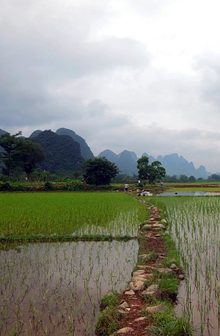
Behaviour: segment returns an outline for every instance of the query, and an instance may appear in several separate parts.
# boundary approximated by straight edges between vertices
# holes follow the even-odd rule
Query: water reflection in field
[[[55,336],[70,335],[85,336],[94,335],[94,327],[99,309],[100,300],[109,290],[122,291],[126,286],[131,277],[131,273],[137,261],[138,243],[135,239],[127,242],[73,242],[30,244],[6,251],[0,251],[0,324],[1,336],[10,335],[51,335]]]
[[[199,191],[193,192],[187,192],[183,191],[181,192],[164,192],[160,194],[155,195],[158,196],[220,196],[220,192],[203,192]]]
[[[177,308],[177,312],[185,311],[191,315],[194,326],[196,330],[194,335],[211,336],[220,336],[219,324],[218,322],[220,307],[220,247],[219,243],[220,231],[220,205],[218,197],[190,197],[170,198],[162,198],[166,204],[166,209],[170,226],[171,233],[179,251],[183,267],[186,273],[186,281],[181,285],[179,294],[181,303]]]

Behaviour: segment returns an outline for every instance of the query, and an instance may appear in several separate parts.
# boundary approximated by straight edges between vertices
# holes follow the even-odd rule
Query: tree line
[[[21,131],[13,135],[6,133],[0,136],[0,145],[2,148],[0,155],[1,170],[3,175],[9,179],[13,176],[18,176],[22,174],[26,174],[26,178],[29,179],[31,175],[45,158],[44,152],[40,144],[30,141],[25,138],[21,137]],[[117,176],[120,173],[118,167],[113,163],[103,157],[104,158],[93,158],[86,161],[83,166],[82,178],[87,184],[104,185],[110,184],[111,180]],[[147,180],[151,184],[165,177],[166,173],[165,169],[159,161],[155,161],[150,164],[147,156],[143,156],[137,161],[138,175],[138,179],[142,180]]]

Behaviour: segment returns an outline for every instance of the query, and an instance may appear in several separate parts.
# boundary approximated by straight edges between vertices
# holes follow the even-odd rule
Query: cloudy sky
[[[146,152],[153,156],[177,153],[194,162],[196,168],[203,164],[210,173],[220,171],[220,24],[219,16],[220,10],[220,0],[68,0],[0,0],[0,128],[11,133],[22,131],[23,136],[29,136],[35,129],[57,131],[61,127],[70,128],[84,138],[95,155],[108,148],[118,154],[125,149],[133,151],[139,156]]]

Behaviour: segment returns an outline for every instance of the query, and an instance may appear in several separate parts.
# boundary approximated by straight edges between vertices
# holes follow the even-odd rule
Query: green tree
[[[194,176],[190,176],[188,179],[188,181],[192,183],[196,182],[196,178]]]
[[[93,158],[95,159],[90,159],[85,162],[84,167],[85,171],[84,176],[86,183],[90,184],[101,185],[105,185],[110,184],[111,179],[115,177],[119,172],[119,171],[116,165],[105,158]]]
[[[180,174],[179,181],[184,183],[187,182],[188,182],[188,177],[186,175],[182,174],[181,176]]]
[[[0,160],[3,164],[3,166],[2,170],[3,174],[9,177],[12,173],[17,167],[17,164],[16,153],[19,142],[18,135],[21,135],[21,132],[18,132],[18,133],[14,135],[10,135],[9,133],[5,133],[0,136],[0,145],[3,149],[3,150],[0,154]]]
[[[161,163],[158,161],[151,162],[153,163],[149,165],[149,160],[147,156],[143,156],[137,161],[138,175],[141,180],[148,180],[150,184],[154,183],[156,180],[160,180],[162,178],[166,175],[166,171],[164,167],[162,167]]]
[[[42,162],[45,158],[43,150],[40,144],[35,143],[22,139],[20,139],[20,141],[17,147],[16,156],[17,156],[17,160],[19,165],[26,174],[29,179],[30,175],[36,167],[38,163]]]
[[[11,176],[13,172],[19,172],[23,171],[27,174],[28,178],[30,174],[37,165],[40,162],[44,160],[44,154],[42,149],[40,145],[30,142],[25,139],[17,136],[21,135],[21,132],[16,133],[18,134],[12,135],[6,133],[0,136],[0,146],[4,149],[1,153],[0,160],[3,164],[2,170],[3,174],[9,177]]]
[[[218,174],[211,174],[213,175],[209,176],[209,180],[214,181],[219,181],[220,179],[220,175]]]

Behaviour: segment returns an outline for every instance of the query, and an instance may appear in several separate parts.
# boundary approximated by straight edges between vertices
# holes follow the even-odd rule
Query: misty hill
[[[41,169],[48,171],[53,174],[56,174],[60,176],[71,174],[75,171],[82,171],[82,166],[85,161],[81,154],[80,147],[79,143],[73,140],[70,136],[66,135],[59,135],[55,133],[50,130],[47,130],[42,132],[40,131],[37,136],[31,136],[30,141],[35,143],[39,143],[42,147],[45,155],[45,159],[40,165]]]
[[[35,130],[30,136],[29,138],[32,138],[37,136],[43,131],[39,130]]]
[[[137,166],[137,159],[138,159],[135,153],[127,150],[125,150],[119,154],[118,155],[111,151],[112,150],[107,149],[99,154],[98,157],[104,157],[108,159],[110,161],[116,164],[121,174],[125,174],[131,176],[138,173]]]
[[[7,132],[1,129],[0,130],[0,135],[7,133]]]
[[[94,156],[90,148],[86,142],[82,137],[78,135],[73,131],[69,129],[63,128],[59,128],[56,132],[56,134],[61,135],[66,135],[70,136],[73,140],[79,143],[80,145],[81,154],[85,160],[87,160],[94,157]]]
[[[71,130],[64,128],[59,128],[55,133],[51,131],[45,131],[37,130],[32,133],[29,139],[41,144],[46,155],[46,160],[42,164],[43,169],[51,171],[52,173],[57,172],[63,175],[66,171],[66,175],[75,171],[80,171],[79,166],[82,162],[94,156],[90,148],[84,139]],[[172,175],[181,176],[179,175],[193,176],[197,178],[201,177],[206,179],[211,173],[207,172],[204,166],[200,166],[197,170],[194,166],[193,162],[189,162],[182,156],[175,153],[163,156],[160,155],[156,158],[146,153],[142,154],[149,157],[149,164],[156,160],[160,161],[162,165],[166,170],[167,175],[174,176]],[[131,176],[138,173],[137,168],[137,162],[138,158],[135,153],[127,150],[117,154],[108,149],[99,154],[98,157],[105,157],[110,161],[116,164],[119,169],[121,174],[125,174]],[[0,135],[8,132],[1,129],[0,130]]]
[[[87,160],[94,157],[94,156],[90,148],[86,142],[82,137],[78,135],[73,131],[69,129],[63,128],[59,128],[55,133],[59,135],[65,135],[69,136],[80,145],[80,149],[82,157],[86,160]],[[35,130],[30,136],[30,138],[32,138],[37,136],[43,131],[39,130]]]
[[[179,175],[184,175],[189,176],[187,177],[193,176],[196,178],[203,177],[201,178],[206,178],[208,177],[208,173],[205,168],[204,166],[200,166],[197,170],[195,167],[193,163],[194,162],[188,162],[181,154],[180,157],[177,153],[173,153],[173,154],[162,156],[161,155],[154,159],[160,161],[162,165],[166,170],[167,174],[171,176],[176,175],[181,176]]]
[[[195,168],[193,163],[188,161],[184,158],[175,153],[169,155],[165,155],[164,157],[160,155],[156,158],[143,152],[143,156],[148,156],[150,165],[154,161],[160,161],[162,165],[166,170],[166,174],[171,176],[176,175],[176,176],[185,175],[189,177],[193,176],[196,178],[202,177],[203,178],[207,178],[209,175],[204,166],[201,166],[197,169]],[[97,157],[106,157],[110,161],[115,163],[119,169],[121,174],[126,174],[131,176],[138,173],[137,168],[137,162],[138,158],[134,152],[124,151],[118,155],[108,149],[100,153]]]

